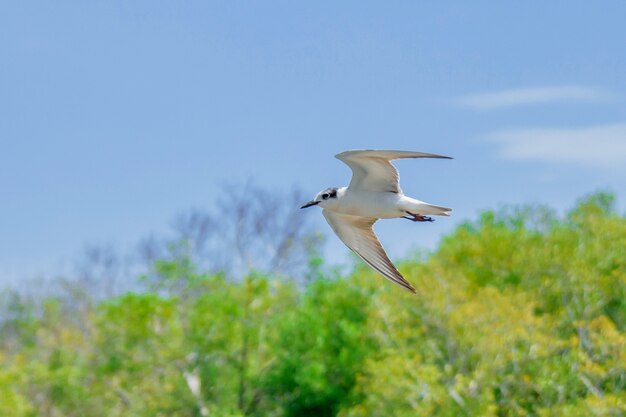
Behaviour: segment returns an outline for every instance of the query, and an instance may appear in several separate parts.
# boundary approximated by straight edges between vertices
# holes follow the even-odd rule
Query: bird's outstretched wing
[[[345,244],[371,267],[386,278],[409,291],[415,293],[415,289],[398,271],[390,260],[372,228],[377,219],[339,214],[326,210],[321,211],[335,233]]]
[[[399,174],[395,167],[391,164],[390,160],[409,158],[436,158],[453,159],[449,157],[428,153],[405,151],[381,150],[353,150],[340,153],[334,156],[351,167],[353,174],[348,190],[359,190],[377,192],[393,192],[397,193],[401,192],[399,184]]]

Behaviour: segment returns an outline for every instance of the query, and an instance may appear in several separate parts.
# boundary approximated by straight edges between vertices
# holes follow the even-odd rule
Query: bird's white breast
[[[338,197],[337,206],[332,210],[344,214],[357,216],[377,218],[394,218],[401,217],[406,214],[400,207],[401,194],[389,192],[373,192],[351,191],[347,191]]]

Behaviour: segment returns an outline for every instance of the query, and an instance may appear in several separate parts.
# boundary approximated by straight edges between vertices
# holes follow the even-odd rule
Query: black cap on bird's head
[[[301,209],[307,208],[324,202],[330,199],[337,199],[337,193],[338,187],[332,187],[324,190],[320,192],[316,195],[314,199],[301,206]]]

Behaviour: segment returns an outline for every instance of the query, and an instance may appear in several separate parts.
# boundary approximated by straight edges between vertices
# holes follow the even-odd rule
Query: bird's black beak
[[[313,200],[303,205],[301,208],[302,209],[306,208],[319,204],[319,201],[313,201]]]

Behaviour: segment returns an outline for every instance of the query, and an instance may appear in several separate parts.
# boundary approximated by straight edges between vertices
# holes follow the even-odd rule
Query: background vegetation
[[[584,199],[562,217],[544,207],[520,207],[482,213],[479,218],[455,229],[430,256],[400,262],[400,269],[418,290],[417,296],[409,294],[357,263],[354,271],[344,276],[325,264],[318,255],[319,237],[289,214],[263,223],[262,208],[240,211],[233,224],[215,223],[210,215],[194,212],[181,217],[171,238],[147,240],[142,249],[146,267],[124,272],[139,277],[130,283],[112,280],[118,268],[106,251],[91,251],[91,264],[77,280],[61,280],[41,291],[5,290],[0,300],[0,416],[534,416],[623,416],[626,409],[626,217],[615,212],[612,195],[599,193]],[[243,229],[258,228],[244,239]]]

